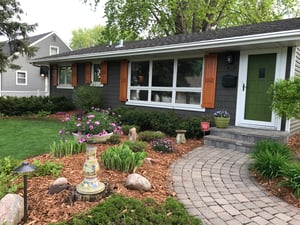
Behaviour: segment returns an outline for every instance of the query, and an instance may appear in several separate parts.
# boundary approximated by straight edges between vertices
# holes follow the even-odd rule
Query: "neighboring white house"
[[[49,85],[48,66],[36,67],[29,61],[35,58],[39,58],[53,55],[66,52],[71,51],[71,48],[54,33],[56,32],[50,32],[42,34],[33,36],[28,39],[30,45],[39,48],[34,57],[30,58],[26,56],[19,55],[18,59],[13,62],[22,68],[16,70],[14,69],[7,69],[7,71],[0,74],[0,96],[15,96],[19,97],[30,96],[48,96],[50,92],[49,91]],[[8,42],[3,45],[2,51],[9,52]]]

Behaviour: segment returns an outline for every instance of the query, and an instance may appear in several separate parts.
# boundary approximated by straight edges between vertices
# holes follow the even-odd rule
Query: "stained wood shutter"
[[[77,64],[75,63],[73,64],[72,65],[72,79],[71,83],[73,87],[76,87],[77,85]]]
[[[91,63],[86,63],[85,66],[85,84],[90,84],[91,82]]]
[[[107,71],[108,73],[107,66],[107,62],[102,62],[100,66],[101,67],[100,70],[101,75],[100,76],[100,80],[101,84],[107,84],[108,82],[108,76]]]
[[[58,65],[52,65],[51,68],[52,84],[53,86],[57,86],[58,84]]]
[[[205,108],[214,108],[215,104],[216,85],[217,67],[217,54],[209,54],[204,57],[204,78],[202,96],[202,107]]]
[[[121,61],[120,70],[120,98],[119,98],[121,102],[123,102],[127,101],[127,95],[128,77],[128,62],[127,60],[123,60]]]

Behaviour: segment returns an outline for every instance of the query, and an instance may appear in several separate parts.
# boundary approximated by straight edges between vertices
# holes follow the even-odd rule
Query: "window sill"
[[[89,85],[91,86],[98,87],[104,87],[102,86],[104,85],[99,82],[93,82]]]
[[[58,85],[57,88],[60,89],[74,89],[74,87],[70,85]]]
[[[190,111],[205,112],[205,108],[201,108],[201,106],[193,105],[174,104],[152,102],[138,101],[128,101],[124,104],[128,105],[137,106],[147,107],[160,108],[170,109],[183,110]]]

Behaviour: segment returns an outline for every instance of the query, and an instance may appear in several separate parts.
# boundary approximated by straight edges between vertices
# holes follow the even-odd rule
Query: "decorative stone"
[[[54,181],[52,185],[65,185],[69,183],[67,179],[68,178],[62,177],[57,178],[55,181]]]
[[[76,190],[79,194],[86,195],[96,195],[104,191],[105,189],[105,185],[104,183],[99,181],[97,177],[97,176],[99,169],[99,164],[96,157],[97,150],[97,146],[87,146],[86,155],[86,159],[83,168],[84,175],[84,179],[81,183],[76,186]]]
[[[125,181],[125,187],[131,189],[137,190],[150,191],[152,186],[148,179],[138,174],[134,173],[128,176]]]
[[[135,129],[134,127],[130,129],[129,132],[128,136],[130,141],[136,141],[138,137],[138,135],[136,131],[136,127]]]
[[[24,198],[17,194],[6,194],[0,201],[0,224],[12,225],[16,225],[20,223],[20,222],[24,216]]]
[[[178,144],[182,143],[186,143],[186,139],[185,136],[186,130],[176,130],[177,135],[176,138],[176,143]]]

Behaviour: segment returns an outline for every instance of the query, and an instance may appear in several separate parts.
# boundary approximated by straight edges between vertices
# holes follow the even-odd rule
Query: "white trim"
[[[281,123],[281,119],[276,116],[274,112],[272,114],[271,122],[267,122],[247,120],[244,119],[245,103],[246,91],[243,91],[243,85],[246,85],[247,81],[248,59],[249,54],[259,54],[276,53],[276,68],[275,73],[274,82],[278,79],[284,79],[285,75],[286,62],[287,56],[287,48],[280,48],[278,49],[260,49],[245,51],[240,51],[240,63],[238,80],[237,99],[236,116],[236,120],[235,124],[236,126],[256,128],[262,128],[267,129],[280,130]]]
[[[59,54],[59,47],[58,46],[50,45],[49,48],[49,54],[50,56]],[[57,53],[55,54],[50,54],[53,52],[50,50],[55,49],[57,50]]]
[[[151,47],[128,49],[123,49],[112,51],[105,51],[93,53],[83,54],[77,55],[63,56],[52,59],[47,58],[34,60],[37,62],[54,62],[63,60],[82,59],[90,59],[88,60],[99,58],[110,58],[125,57],[142,55],[149,54],[156,54],[169,53],[181,51],[187,51],[204,50],[208,49],[241,47],[252,45],[266,44],[270,44],[274,43],[276,46],[280,46],[280,42],[288,42],[288,45],[295,45],[300,44],[300,29],[295,30],[285,31],[267,33],[242,36],[199,41],[189,42],[177,44],[164,45]],[[123,44],[126,46],[126,43]],[[292,42],[293,44],[289,43]]]
[[[74,89],[74,87],[70,85],[57,85],[57,89]]]
[[[27,84],[28,77],[27,72],[27,71],[20,70],[16,70],[16,85],[21,85],[26,86]],[[25,83],[19,83],[18,80],[19,77],[17,76],[20,74],[25,74],[25,78],[23,79],[25,79]]]

